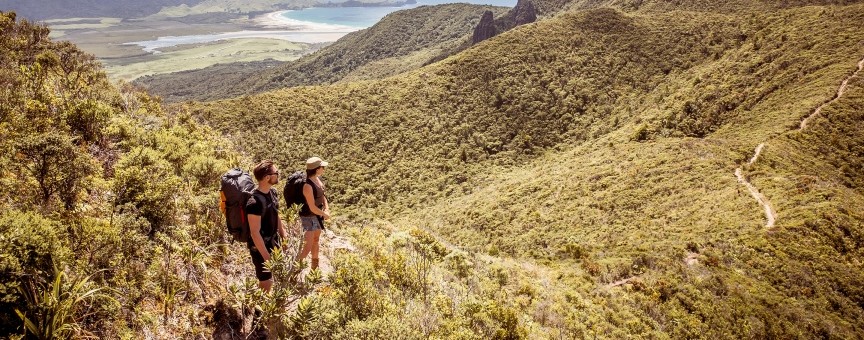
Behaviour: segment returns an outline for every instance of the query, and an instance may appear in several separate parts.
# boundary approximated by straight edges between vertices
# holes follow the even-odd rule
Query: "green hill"
[[[460,339],[573,338],[859,338],[864,326],[864,214],[864,131],[864,49],[861,44],[864,4],[839,2],[729,2],[659,1],[574,1],[555,16],[505,32],[439,62],[383,79],[361,80],[291,88],[215,102],[178,104],[163,108],[157,100],[124,84],[111,86],[95,60],[67,43],[51,42],[47,29],[0,15],[0,79],[9,86],[0,89],[0,185],[0,274],[0,337],[41,332],[46,337],[265,337],[252,325],[264,325],[271,336],[290,338],[456,338]],[[314,154],[329,160],[328,193],[335,217],[325,242],[328,270],[299,279],[301,268],[280,257],[270,263],[278,280],[273,295],[260,295],[244,248],[227,242],[217,206],[218,176],[230,166],[270,157],[286,173]],[[285,250],[290,258],[298,237],[292,235]],[[772,207],[770,217],[754,195]]]
[[[352,80],[381,78],[418,68],[433,56],[458,43],[459,39],[470,33],[484,11],[489,10],[502,14],[507,8],[499,7],[463,4],[434,5],[393,12],[370,28],[348,34],[336,42],[304,58],[275,67],[257,66],[253,65],[250,72],[249,65],[220,65],[199,70],[172,74],[144,77],[134,82],[170,101],[222,99],[284,87],[332,83],[347,78]],[[211,79],[224,79],[228,81],[215,82]]]
[[[524,263],[503,270],[534,283],[500,281],[504,305],[519,311],[519,324],[532,336],[671,337],[770,338],[853,337],[862,329],[861,221],[860,144],[859,114],[861,77],[853,78],[848,93],[830,106],[810,129],[795,131],[801,120],[833,95],[864,55],[857,35],[864,20],[864,5],[798,7],[785,2],[749,9],[742,2],[723,7],[705,1],[671,11],[672,2],[649,2],[628,13],[613,9],[575,10],[500,35],[436,64],[385,80],[291,89],[194,106],[195,114],[233,136],[253,158],[273,157],[283,164],[294,164],[313,153],[331,159],[332,200],[353,219],[387,220],[399,229],[420,227],[471,253],[519,259]],[[777,224],[766,231],[763,210],[734,175],[760,142],[766,145],[758,161],[742,168],[746,176],[777,210]],[[256,123],[275,127],[270,133],[248,133]],[[529,291],[527,300],[511,298]]]

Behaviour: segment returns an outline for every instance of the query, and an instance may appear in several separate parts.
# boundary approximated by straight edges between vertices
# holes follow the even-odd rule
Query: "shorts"
[[[252,259],[255,269],[256,276],[259,281],[266,281],[272,279],[272,275],[271,271],[264,266],[264,261],[263,257],[259,251],[253,246],[250,247],[250,255]],[[272,254],[274,248],[279,246],[278,242],[275,246],[267,246],[267,250]]]
[[[320,230],[324,229],[319,216],[300,216],[300,219],[303,230],[305,232]]]

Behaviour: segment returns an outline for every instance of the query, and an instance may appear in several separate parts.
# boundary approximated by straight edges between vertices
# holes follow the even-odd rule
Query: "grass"
[[[142,76],[168,73],[202,68],[221,63],[252,61],[271,59],[286,61],[294,60],[302,56],[308,48],[307,44],[298,43],[277,39],[231,39],[206,44],[184,45],[172,48],[168,51],[143,57],[105,60],[106,70],[112,78],[117,79],[132,80]]]

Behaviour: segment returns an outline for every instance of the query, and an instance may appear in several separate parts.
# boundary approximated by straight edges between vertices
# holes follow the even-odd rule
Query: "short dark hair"
[[[253,173],[257,181],[261,181],[265,176],[269,175],[274,164],[271,160],[263,160],[254,167]]]
[[[317,167],[313,169],[307,169],[306,172],[307,177],[309,177],[315,174],[320,167]]]

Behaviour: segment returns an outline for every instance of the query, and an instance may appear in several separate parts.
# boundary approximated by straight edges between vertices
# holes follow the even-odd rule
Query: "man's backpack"
[[[290,207],[295,204],[300,205],[305,204],[305,198],[303,194],[303,188],[307,179],[305,171],[297,171],[289,176],[284,187],[283,194],[287,207]]]
[[[221,200],[220,207],[225,217],[228,232],[232,235],[234,240],[242,242],[247,242],[250,237],[249,225],[245,211],[245,206],[255,189],[255,185],[250,174],[238,168],[234,168],[225,173],[221,178],[221,187],[220,192]]]

